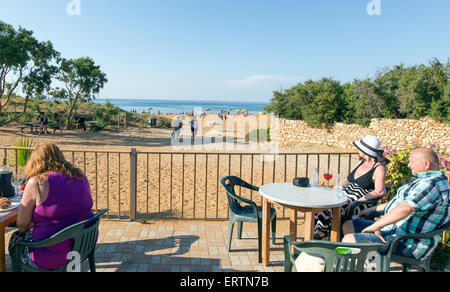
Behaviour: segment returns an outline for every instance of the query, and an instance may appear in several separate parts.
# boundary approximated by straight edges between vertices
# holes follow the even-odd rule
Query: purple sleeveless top
[[[94,215],[92,211],[93,203],[89,183],[85,176],[83,181],[70,178],[62,174],[56,173],[51,173],[48,175],[49,189],[49,193],[47,198],[41,205],[36,207],[33,214],[32,221],[35,224],[33,230],[33,239],[37,242],[47,239],[67,227],[90,218]],[[73,241],[69,240],[48,248],[36,249],[30,248],[30,257],[34,264],[41,269],[50,270],[54,270],[65,266],[68,262],[67,255],[71,250],[73,246]]]

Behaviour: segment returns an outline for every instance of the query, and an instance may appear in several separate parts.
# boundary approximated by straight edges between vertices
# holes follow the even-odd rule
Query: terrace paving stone
[[[190,222],[182,221],[149,221],[145,223],[108,221],[102,220],[99,229],[99,238],[96,253],[97,272],[247,272],[282,272],[284,268],[284,257],[282,236],[289,234],[289,221],[281,221],[277,222],[277,240],[276,245],[271,245],[271,263],[268,268],[258,262],[257,225],[247,223],[244,227],[243,238],[239,240],[235,231],[230,252],[227,246],[228,221],[194,221]],[[6,259],[7,271],[11,271],[11,260],[7,253]],[[6,234],[6,243],[15,230],[9,227]],[[85,261],[82,265],[82,272],[89,271],[89,265]],[[301,238],[303,229],[301,220],[299,220],[299,241]]]

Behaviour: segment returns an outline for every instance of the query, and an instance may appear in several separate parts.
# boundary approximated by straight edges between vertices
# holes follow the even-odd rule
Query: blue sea
[[[234,113],[238,110],[242,110],[246,109],[251,114],[257,114],[261,112],[265,112],[264,109],[270,102],[263,103],[230,101],[204,101],[182,100],[154,100],[132,99],[108,99],[109,102],[122,109],[129,112],[135,110],[139,113],[147,112],[151,107],[151,113],[158,113],[158,111],[163,114],[168,114],[189,113],[193,111],[198,112],[220,113],[222,110],[229,111]],[[105,99],[97,99],[93,101],[100,104],[105,104],[107,100]]]

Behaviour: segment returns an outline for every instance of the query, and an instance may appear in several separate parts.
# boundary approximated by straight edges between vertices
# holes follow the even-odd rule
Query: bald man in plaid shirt
[[[449,187],[448,179],[439,167],[439,157],[433,150],[426,148],[421,148],[411,152],[409,167],[415,177],[399,189],[396,195],[389,203],[371,208],[364,211],[360,214],[360,218],[373,211],[384,212],[384,216],[376,222],[358,219],[346,222],[343,227],[344,237],[343,242],[352,243],[364,241],[383,243],[388,246],[395,236],[401,234],[419,234],[431,232],[446,224],[450,220]],[[400,243],[396,253],[400,255],[421,259],[428,255],[436,248],[439,238],[411,239]]]

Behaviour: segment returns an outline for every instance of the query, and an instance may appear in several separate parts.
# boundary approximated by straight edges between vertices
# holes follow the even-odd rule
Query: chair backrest
[[[68,240],[73,240],[73,245],[72,252],[78,252],[82,261],[88,257],[95,247],[97,242],[98,236],[98,228],[100,221],[101,216],[103,216],[108,211],[107,209],[100,212],[91,218],[68,227],[62,230],[41,244],[38,243],[32,247],[39,248],[52,246]]]
[[[305,252],[311,255],[319,255],[325,259],[325,272],[363,272],[365,263],[370,252],[376,252],[379,248],[383,248],[385,245],[374,243],[366,243],[350,244],[322,241],[314,241],[294,243],[287,238],[285,238],[285,252],[289,255],[289,259],[294,264],[295,258],[291,251],[291,246],[294,246],[295,250],[301,252]],[[347,254],[339,253],[338,249],[344,250],[351,249],[352,253]]]
[[[448,222],[439,228],[440,229],[445,231],[446,230],[450,228],[450,219]]]
[[[256,187],[251,185],[239,178],[235,176],[228,176],[221,179],[221,182],[225,189],[227,193],[227,197],[229,208],[234,212],[238,212],[241,207],[242,207],[239,202],[240,201],[249,201],[237,195],[235,191],[235,186],[239,186],[242,187],[256,191],[259,191],[259,188]]]
[[[83,222],[73,226],[74,233],[74,245],[72,251],[80,253],[81,260],[86,259],[95,248],[97,243],[98,237],[98,229],[100,221],[101,216],[103,216],[108,210],[104,210],[91,218]]]

